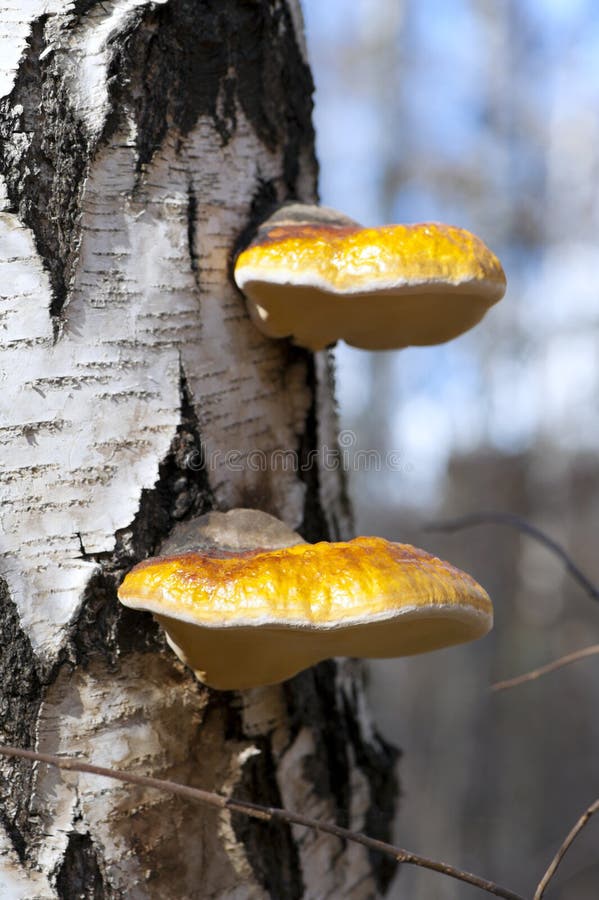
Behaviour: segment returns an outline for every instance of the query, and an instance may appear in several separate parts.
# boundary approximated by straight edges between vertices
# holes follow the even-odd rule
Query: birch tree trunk
[[[369,724],[356,664],[327,662],[281,686],[235,694],[208,691],[175,659],[150,617],[125,610],[116,603],[116,586],[130,566],[156,550],[177,522],[213,508],[252,507],[272,512],[311,540],[347,536],[351,528],[341,472],[331,464],[336,432],[330,360],[263,337],[253,328],[230,278],[231,256],[239,239],[274,201],[315,199],[317,171],[310,118],[312,84],[304,48],[301,15],[295,0],[1,0],[0,73],[2,156],[0,195],[0,455],[2,460],[0,530],[0,739],[176,780],[260,802],[285,806],[386,837],[394,804],[393,751],[379,740]],[[0,897],[5,898],[217,898],[372,897],[385,886],[391,871],[361,849],[328,837],[254,822],[102,780],[4,760],[0,764]],[[268,458],[279,449],[313,465],[273,467]]]

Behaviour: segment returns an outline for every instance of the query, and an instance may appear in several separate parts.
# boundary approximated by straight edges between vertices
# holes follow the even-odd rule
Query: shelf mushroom
[[[422,550],[376,537],[359,537],[347,542],[308,544],[273,517],[249,509],[201,516],[164,547],[165,555],[141,562],[124,578],[118,597],[125,606],[150,611],[166,631],[168,643],[201,681],[217,689],[242,689],[280,682],[322,660],[335,656],[394,657],[425,652],[479,638],[491,628],[493,613],[489,596],[470,576]]]
[[[301,204],[285,205],[263,222],[251,243],[238,255],[234,270],[235,283],[245,295],[251,319],[264,334],[276,338],[291,337],[294,343],[317,352],[341,339],[358,348],[374,351],[443,343],[472,328],[503,295],[507,284],[500,262],[479,238],[464,229],[437,223],[427,223],[366,228],[332,209]]]

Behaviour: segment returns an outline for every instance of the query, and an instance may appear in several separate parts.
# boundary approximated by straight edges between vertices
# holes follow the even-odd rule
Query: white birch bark
[[[212,507],[250,506],[271,512],[312,539],[347,535],[350,527],[340,472],[314,464],[308,471],[268,465],[276,451],[293,452],[300,461],[336,437],[329,361],[263,338],[252,326],[230,278],[231,257],[239,237],[273,201],[314,199],[317,185],[310,118],[310,83],[296,0],[201,2],[197,0],[0,0],[0,86],[3,142],[0,227],[0,531],[1,739],[54,752],[77,753],[98,763],[155,774],[331,818],[346,816],[359,829],[375,823],[379,796],[392,796],[392,754],[370,733],[352,668],[326,663],[287,685],[238,695],[216,694],[198,685],[167,649],[149,618],[120,611],[114,589],[127,568],[156,549],[176,521]],[[125,897],[129,898],[368,897],[376,893],[374,864],[360,847],[342,847],[333,839],[251,824],[152,794],[82,777],[3,762],[0,825],[0,896],[10,898]],[[389,809],[381,813],[380,832],[387,828]]]

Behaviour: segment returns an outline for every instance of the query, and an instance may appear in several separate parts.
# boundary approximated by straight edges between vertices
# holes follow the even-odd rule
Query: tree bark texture
[[[151,617],[125,610],[116,601],[116,586],[133,563],[156,551],[175,523],[214,508],[253,507],[275,514],[310,540],[348,537],[351,527],[341,471],[332,464],[336,430],[330,359],[263,338],[251,324],[230,276],[234,249],[272,204],[288,199],[315,200],[317,176],[311,122],[312,82],[305,54],[301,15],[295,0],[0,0],[1,179],[0,184],[0,739],[179,781],[268,804],[285,806],[386,837],[394,805],[393,752],[373,732],[364,704],[359,667],[350,662],[322,664],[283,685],[240,693],[215,693],[198,684],[167,647]],[[360,847],[344,845],[332,838],[247,820],[99,779],[1,760],[0,889],[1,898],[366,898],[384,889],[391,870]],[[274,463],[277,451],[289,452],[305,466]]]

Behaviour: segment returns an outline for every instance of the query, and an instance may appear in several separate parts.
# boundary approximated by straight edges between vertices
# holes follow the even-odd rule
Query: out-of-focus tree
[[[320,136],[323,200],[371,222],[438,219],[460,223],[480,234],[500,255],[508,273],[509,294],[474,331],[443,347],[408,350],[371,360],[365,353],[339,348],[341,419],[374,449],[397,451],[406,464],[395,471],[350,472],[360,529],[427,544],[474,572],[496,597],[497,623],[494,637],[478,646],[449,651],[434,658],[373,665],[373,699],[380,698],[379,719],[403,748],[404,818],[400,817],[400,839],[431,852],[531,886],[562,829],[599,790],[592,762],[598,738],[595,725],[596,689],[583,668],[493,700],[485,693],[488,680],[520,671],[597,639],[597,611],[570,585],[546,552],[519,536],[489,528],[450,539],[423,537],[417,525],[441,511],[448,516],[493,505],[529,516],[567,546],[591,574],[597,574],[595,538],[599,490],[594,455],[599,441],[597,340],[599,336],[599,291],[595,272],[599,215],[599,14],[592,0],[570,3],[539,0],[456,0],[407,0],[400,4],[378,4],[360,4],[332,46],[320,28],[316,0],[306,0],[317,89],[317,121],[321,121],[320,97],[325,100],[327,124]],[[564,883],[563,898],[585,900],[596,893],[597,873],[593,865]],[[431,886],[417,873],[403,871],[397,881],[397,898],[428,900]],[[369,31],[359,12],[378,10],[376,58],[367,62]],[[589,836],[577,849],[570,872],[594,859]],[[448,882],[438,886],[436,899],[462,900],[464,889]],[[326,5],[332,20],[345,5],[334,1]]]

